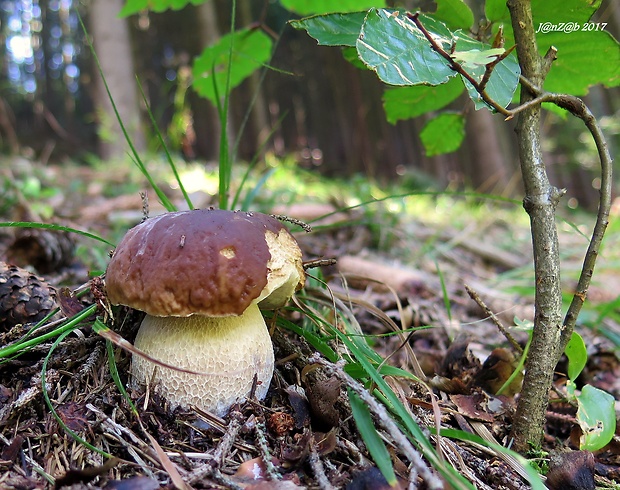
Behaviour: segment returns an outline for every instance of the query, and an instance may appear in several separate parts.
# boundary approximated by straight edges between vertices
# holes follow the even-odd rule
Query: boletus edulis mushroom
[[[114,252],[106,271],[106,290],[110,304],[127,306],[146,312],[134,343],[135,347],[163,363],[200,374],[193,374],[163,367],[137,355],[133,355],[131,371],[133,386],[150,386],[167,400],[171,408],[196,406],[220,416],[225,415],[231,406],[249,396],[256,376],[255,397],[261,401],[265,397],[273,374],[274,356],[270,335],[259,308],[273,309],[284,305],[305,282],[301,251],[296,241],[280,221],[266,214],[210,209],[163,214],[149,219],[129,230]]]

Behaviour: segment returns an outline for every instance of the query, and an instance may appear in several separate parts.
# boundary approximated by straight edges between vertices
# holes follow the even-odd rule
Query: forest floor
[[[265,401],[250,400],[223,419],[198,411],[169,411],[157,394],[131,390],[125,397],[114,380],[126,387],[131,356],[123,349],[107,350],[105,339],[93,330],[93,316],[85,319],[56,345],[59,323],[47,324],[29,336],[43,339],[18,355],[0,359],[0,489],[64,488],[149,489],[159,488],[358,489],[389,488],[377,467],[377,443],[355,425],[347,389],[358,392],[368,408],[398,480],[393,488],[463,488],[443,473],[425,474],[428,458],[415,459],[421,447],[403,424],[386,424],[387,414],[365,397],[374,392],[366,375],[317,355],[317,345],[351,360],[350,347],[330,332],[328,323],[346,316],[349,329],[341,332],[374,349],[389,365],[420,377],[383,376],[384,380],[433,447],[440,447],[440,463],[453,468],[479,489],[530,489],[520,463],[493,448],[493,443],[509,446],[511,422],[519,392],[519,377],[502,396],[494,393],[508,378],[500,366],[515,365],[519,357],[497,324],[502,323],[522,347],[533,318],[533,270],[528,218],[517,201],[416,189],[413,176],[404,186],[387,188],[358,179],[331,181],[272,161],[269,177],[259,190],[260,178],[251,179],[240,200],[256,211],[286,215],[312,224],[312,233],[293,230],[307,260],[335,258],[336,264],[308,271],[320,280],[310,280],[293,307],[277,313],[294,326],[313,329],[313,336],[280,327],[272,328],[277,370]],[[4,200],[0,204],[0,222],[29,221],[57,223],[118,242],[127,229],[141,221],[143,180],[129,164],[77,166],[41,165],[15,158],[3,177]],[[2,227],[0,231],[0,263],[15,263],[37,274],[0,266],[0,344],[4,349],[22,340],[32,325],[9,325],[9,318],[25,312],[8,309],[9,296],[23,307],[26,293],[36,297],[25,310],[28,322],[57,304],[68,317],[99,301],[90,292],[76,300],[64,291],[84,290],[90,280],[105,270],[111,245],[73,233],[69,246],[45,229]],[[620,399],[620,246],[620,226],[612,219],[588,299],[577,327],[587,346],[588,360],[577,385],[591,384]],[[595,454],[578,452],[580,433],[575,406],[565,402],[566,367],[564,359],[558,366],[544,433],[544,450],[533,461],[548,477],[547,488],[591,488],[587,478],[594,476],[598,488],[620,488],[620,441],[617,437]],[[594,217],[568,209],[558,221],[566,301],[576,281]],[[214,171],[182,164],[193,204],[199,208],[216,205],[217,177]],[[133,339],[142,316],[123,308],[107,324],[130,343]],[[186,206],[170,175],[156,161],[153,176],[179,208]],[[310,325],[301,308],[305,304],[324,312],[325,323]],[[431,435],[435,427],[470,434],[477,442]],[[151,193],[150,214],[164,212]],[[335,313],[324,298],[340,298]],[[109,367],[111,351],[116,370]],[[127,399],[139,407],[136,414]]]

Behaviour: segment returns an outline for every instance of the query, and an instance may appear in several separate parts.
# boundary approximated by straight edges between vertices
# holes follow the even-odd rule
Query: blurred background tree
[[[27,153],[43,161],[69,158],[86,161],[93,153],[104,159],[121,156],[128,148],[120,134],[94,62],[78,21],[78,11],[86,23],[115,101],[137,148],[158,151],[136,84],[136,75],[141,80],[149,105],[172,150],[188,159],[217,160],[219,139],[219,123],[214,105],[191,89],[191,67],[196,56],[230,30],[231,4],[226,0],[212,0],[162,12],[140,11],[125,18],[117,16],[125,3],[121,0],[0,0],[0,57],[2,73],[0,103],[0,150],[6,153]],[[383,181],[399,179],[420,187],[430,183],[455,189],[467,186],[485,192],[513,195],[522,192],[512,123],[502,123],[502,116],[476,110],[462,96],[451,105],[468,113],[465,142],[456,153],[427,157],[419,137],[425,117],[390,124],[386,120],[381,98],[385,88],[371,72],[358,70],[334,49],[317,49],[313,40],[286,24],[294,16],[278,2],[238,0],[236,28],[260,26],[274,38],[275,50],[264,77],[257,72],[232,92],[229,131],[233,138],[252,105],[239,150],[239,159],[251,159],[271,131],[276,131],[263,151],[295,156],[300,165],[334,177],[361,174]],[[587,137],[577,122],[559,122],[560,115],[546,112],[544,128],[548,142],[546,162],[557,185],[571,188],[571,206],[595,207],[597,173],[595,157],[580,149]],[[620,140],[620,91],[616,88],[592,87],[585,99],[607,130],[613,153]],[[604,0],[596,21],[607,23],[606,30],[618,37],[620,13],[612,0]],[[433,11],[432,1],[411,1],[405,6],[412,10],[420,6]],[[482,0],[467,1],[477,15],[483,16]]]

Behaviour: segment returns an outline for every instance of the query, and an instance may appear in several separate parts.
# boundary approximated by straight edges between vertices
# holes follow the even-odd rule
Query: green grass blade
[[[0,227],[15,227],[30,228],[47,229],[57,231],[72,233],[83,236],[87,238],[99,241],[114,248],[116,245],[103,238],[91,233],[84,231],[61,225],[36,222],[0,222]]]
[[[334,350],[322,339],[318,336],[307,330],[302,328],[295,324],[281,317],[278,317],[278,325],[291,331],[302,337],[313,347],[331,362],[335,362],[338,360],[338,356]],[[265,312],[266,318],[271,318],[271,312]]]
[[[275,168],[271,168],[261,177],[257,183],[246,196],[242,204],[242,210],[250,210],[253,202],[256,197],[269,178],[274,174],[276,170]]]
[[[77,12],[78,19],[83,31],[91,53],[101,77],[108,97],[110,101],[117,120],[125,138],[131,150],[131,155],[134,162],[145,176],[157,194],[161,202],[168,211],[174,211],[175,207],[154,182],[140,157],[131,139],[121,118],[114,100],[108,86],[106,78],[95,50],[79,12]]]
[[[135,405],[131,399],[124,386],[120,378],[115,360],[114,350],[114,346],[112,342],[106,339],[106,347],[108,355],[109,369],[112,377],[117,388],[131,409],[134,415],[138,415],[138,411]],[[98,318],[95,322],[104,325]]]
[[[365,372],[367,377],[376,387],[375,395],[396,417],[397,422],[404,428],[404,432],[410,440],[437,471],[441,473],[450,483],[455,490],[467,489],[474,490],[472,484],[457,471],[446,463],[437,452],[425,433],[417,423],[392,389],[377,370],[371,359],[379,363],[383,360],[380,355],[370,348],[364,339],[358,336],[352,337],[336,328],[327,321],[316,318],[314,321],[319,322],[345,346],[359,365]],[[312,316],[311,308],[302,304],[302,297],[298,296],[300,302],[304,307],[304,316]],[[303,298],[304,302],[310,298]]]
[[[472,442],[480,445],[484,447],[489,447],[498,452],[500,452],[515,458],[523,467],[527,476],[527,480],[531,486],[532,490],[547,490],[547,488],[541,480],[540,476],[532,466],[528,464],[527,460],[517,453],[498,444],[493,444],[474,434],[456,429],[441,429],[441,435],[449,438]],[[431,432],[435,432],[432,428]]]
[[[377,369],[382,376],[387,376],[398,377],[408,379],[415,381],[420,381],[418,377],[408,371],[386,364],[381,365],[377,365]],[[366,377],[366,372],[360,364],[356,362],[349,362],[344,367],[344,371],[352,377],[356,379],[362,379]]]
[[[212,76],[214,87],[221,130],[220,135],[219,168],[219,205],[220,209],[228,209],[228,198],[232,169],[232,164],[229,151],[227,126],[228,122],[228,115],[230,96],[230,84],[232,65],[234,41],[234,36],[231,36],[231,40],[229,48],[226,83],[224,95],[224,104],[221,103],[215,76],[215,65],[213,68]],[[230,32],[234,34],[236,15],[236,0],[233,0],[231,7],[231,17]]]
[[[194,207],[188,194],[185,189],[175,164],[171,156],[152,112],[148,103],[148,101],[140,80],[136,77],[138,87],[146,107],[148,115],[151,121],[153,128],[162,148],[163,148],[165,154],[176,181],[190,210],[195,208]],[[154,189],[154,182],[150,184]]]
[[[55,329],[47,333],[28,340],[7,346],[0,349],[0,359],[7,358],[16,354],[18,355],[25,351],[31,347],[38,345],[46,341],[59,335],[62,335],[73,330],[81,322],[96,312],[96,305],[91,305],[83,310],[72,318]]]
[[[352,391],[348,388],[348,395],[354,419],[361,436],[373,460],[390,486],[395,487],[397,482],[390,455],[383,441],[378,433],[369,410],[362,400]]]
[[[522,202],[518,200],[496,195],[487,195],[476,192],[461,192],[439,191],[413,191],[404,193],[390,195],[365,201],[349,206],[343,207],[309,221],[309,223],[322,220],[338,213],[344,212],[395,199],[399,199],[416,196],[439,196],[437,197],[449,196],[469,198],[475,198],[484,201],[502,202],[517,206],[521,206]],[[322,230],[330,225],[320,225],[312,228],[316,230]]]
[[[233,156],[236,158],[239,146],[246,127],[249,121],[251,113],[256,104],[257,101],[260,94],[260,88],[263,83],[268,70],[288,76],[294,76],[294,73],[282,70],[270,65],[262,64],[262,68],[257,85],[240,125],[238,133],[233,146]],[[282,34],[287,24],[283,23],[281,28],[276,37],[271,54],[271,59],[273,59],[273,55],[282,38]],[[278,127],[288,112],[286,110],[280,117],[275,127]],[[265,143],[271,138],[276,128],[274,128],[265,140]],[[257,153],[257,154],[261,152],[260,148]]]
[[[231,205],[231,209],[237,209],[237,204],[240,198],[240,195],[251,172],[255,167],[258,162],[259,155],[262,154],[263,149],[275,133],[276,129],[279,128],[286,114],[285,112],[278,120],[270,132],[261,144],[253,157],[244,174],[240,182]],[[243,203],[243,209],[249,210],[251,203],[246,196]],[[274,173],[270,170],[269,177]],[[255,191],[253,197],[255,197],[256,193]],[[259,182],[259,184],[264,185]],[[258,187],[258,185],[254,188]]]
[[[134,155],[130,155],[130,157],[135,165],[136,165],[148,181],[150,186],[154,190],[163,206],[170,212],[176,211],[176,207],[174,205],[156,183],[150,174],[148,170],[140,158],[136,159]]]
[[[112,458],[112,455],[92,445],[81,437],[67,426],[56,411],[49,397],[49,394],[46,388],[46,382],[47,366],[52,354],[57,347],[74,329],[74,327],[62,333],[52,345],[44,360],[41,372],[42,393],[46,404],[51,413],[58,423],[72,438],[92,451],[97,453],[106,458]]]
[[[348,336],[337,329],[333,329],[335,333],[352,354],[366,372],[368,376],[385,398],[389,410],[396,415],[406,430],[405,432],[410,440],[414,443],[434,468],[442,474],[451,484],[456,489],[464,489],[473,490],[474,488],[470,482],[454,468],[446,464],[437,452],[424,432],[403,405],[391,388],[370,362],[363,354],[355,343],[350,340]]]
[[[215,76],[215,67],[213,67],[212,77],[217,104],[216,103],[220,126],[220,141],[218,167],[219,174],[218,195],[220,209],[228,209],[228,196],[230,184],[230,179],[232,171],[232,164],[230,157],[228,142],[228,97],[226,96],[224,106],[221,102]]]

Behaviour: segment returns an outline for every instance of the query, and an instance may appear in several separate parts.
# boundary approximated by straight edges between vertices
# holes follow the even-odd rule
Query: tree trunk
[[[124,2],[120,0],[93,0],[90,12],[90,28],[98,58],[109,89],[123,124],[135,148],[139,151],[144,149],[145,144],[140,121],[140,112],[128,21],[117,16]],[[120,157],[129,149],[102,80],[97,76],[96,103],[99,119],[99,152],[101,158],[107,159]]]
[[[517,127],[520,160],[525,190],[524,207],[530,216],[534,255],[536,293],[535,300],[535,317],[531,344],[525,367],[524,383],[512,429],[515,451],[524,452],[541,446],[549,392],[555,367],[559,358],[562,332],[562,302],[560,276],[559,245],[555,220],[555,210],[562,192],[550,185],[541,154],[540,133],[540,104],[520,112]],[[532,18],[530,1],[525,0],[509,0],[508,2],[522,75],[538,87],[542,87],[545,74],[545,62],[538,53]],[[535,97],[523,86],[520,99],[522,104]]]

